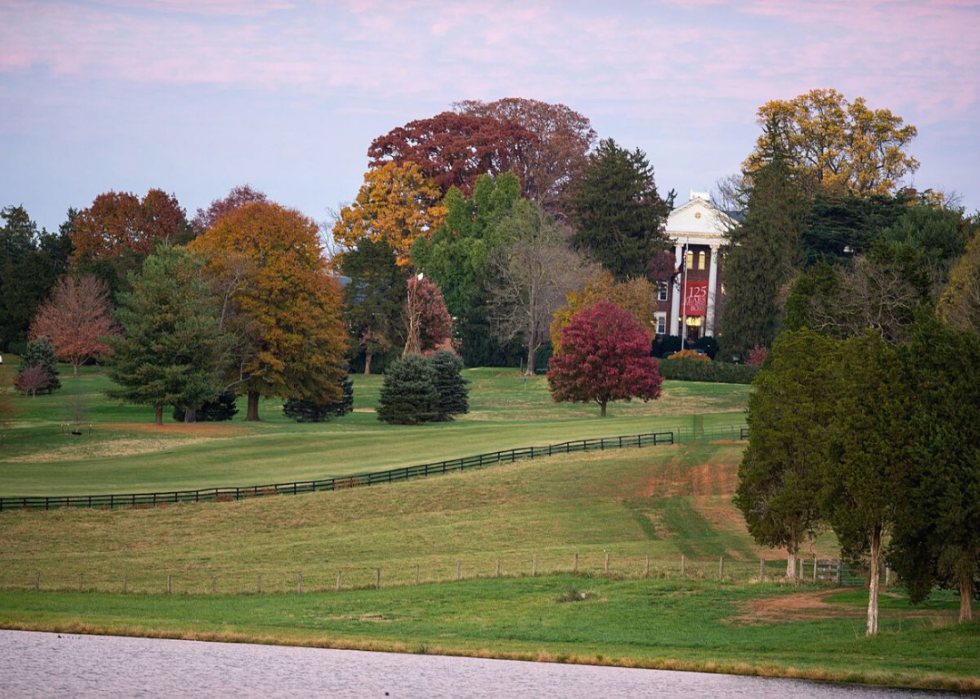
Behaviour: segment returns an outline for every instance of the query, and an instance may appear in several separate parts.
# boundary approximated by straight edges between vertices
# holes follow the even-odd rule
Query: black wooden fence
[[[336,490],[387,483],[526,459],[578,452],[633,447],[641,447],[675,443],[673,431],[578,440],[542,446],[524,447],[375,472],[338,476],[319,480],[240,487],[217,487],[193,490],[130,494],[0,497],[0,511],[20,509],[55,509],[63,507],[112,508],[119,507],[151,507],[166,504],[215,501],[219,502],[271,495],[294,494]]]

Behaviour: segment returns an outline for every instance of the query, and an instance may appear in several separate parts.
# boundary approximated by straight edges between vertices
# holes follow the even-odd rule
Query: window
[[[692,250],[688,249],[686,256],[686,269],[694,269],[694,254]]]
[[[662,281],[658,283],[658,290],[657,301],[666,301],[668,298],[668,282]]]
[[[698,259],[698,269],[703,270],[706,268],[706,254],[704,251],[700,251]]]
[[[655,318],[654,322],[656,330],[656,335],[665,335],[666,333],[667,320],[666,313],[660,312],[655,313]]]

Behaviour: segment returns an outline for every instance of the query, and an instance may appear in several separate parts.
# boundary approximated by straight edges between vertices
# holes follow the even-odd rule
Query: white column
[[[710,246],[709,278],[707,296],[706,321],[705,335],[710,336],[714,336],[715,326],[716,293],[717,279],[717,258],[719,246],[716,244]]]
[[[671,308],[668,329],[668,335],[680,335],[678,327],[680,319],[681,278],[679,274],[675,279],[671,296]],[[683,249],[681,243],[677,242],[675,245],[675,270],[679,268],[682,260]]]

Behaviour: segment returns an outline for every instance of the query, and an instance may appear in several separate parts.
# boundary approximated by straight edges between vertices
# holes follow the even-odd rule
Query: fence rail
[[[317,480],[238,487],[233,486],[163,492],[97,495],[0,497],[0,511],[27,509],[56,509],[64,507],[108,508],[125,507],[154,507],[159,505],[211,501],[220,502],[272,495],[295,494],[337,490],[394,482],[526,459],[588,451],[661,445],[675,443],[674,431],[577,440],[548,445],[523,447],[374,472],[338,476]]]

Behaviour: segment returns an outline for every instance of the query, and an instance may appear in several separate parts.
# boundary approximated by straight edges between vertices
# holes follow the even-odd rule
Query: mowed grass
[[[0,451],[0,496],[155,492],[217,486],[238,486],[290,482],[373,471],[516,447],[596,437],[674,429],[691,430],[695,414],[704,414],[705,430],[742,425],[749,386],[667,382],[659,401],[615,404],[606,419],[599,418],[597,406],[552,403],[544,377],[522,378],[517,370],[475,369],[464,372],[471,382],[471,413],[451,422],[412,427],[384,425],[375,418],[374,410],[383,377],[355,376],[355,413],[327,423],[299,424],[282,416],[280,400],[263,400],[260,423],[244,423],[244,406],[234,421],[188,425],[172,422],[168,410],[163,428],[152,425],[152,409],[109,402],[100,392],[112,384],[96,368],[86,368],[81,376],[62,375],[63,388],[52,395],[15,399],[19,411]],[[80,401],[87,415],[81,437],[72,435],[65,425],[73,406]]]
[[[890,590],[882,609],[882,635],[871,640],[863,637],[865,593],[776,583],[784,567],[779,553],[755,547],[730,501],[743,444],[711,443],[567,455],[387,485],[334,492],[135,510],[13,511],[0,516],[0,627],[423,652],[716,671],[980,691],[980,625],[955,625],[956,600],[946,595],[924,610],[909,608],[899,592]],[[757,582],[759,554],[770,557],[768,582]],[[724,580],[718,580],[718,556],[724,556]],[[558,601],[582,593],[588,597],[579,603]],[[686,576],[680,576],[680,555],[686,556]],[[818,554],[835,555],[831,543]],[[164,594],[169,576],[174,594]],[[304,593],[296,593],[302,571]],[[380,569],[381,590],[373,589]]]

